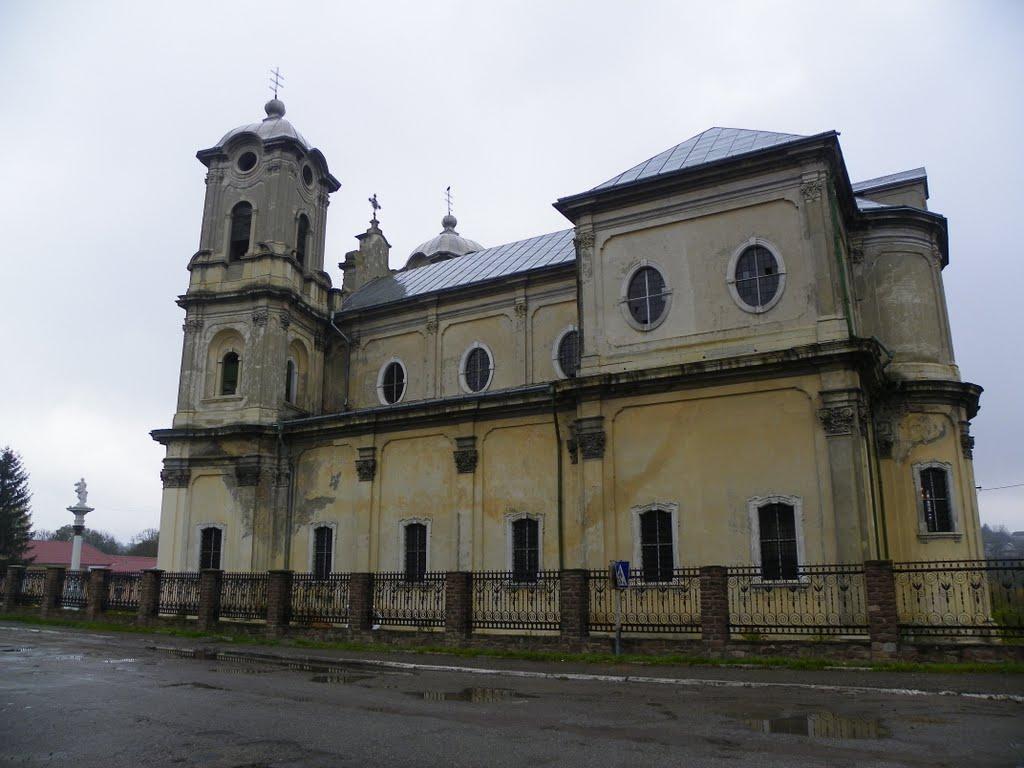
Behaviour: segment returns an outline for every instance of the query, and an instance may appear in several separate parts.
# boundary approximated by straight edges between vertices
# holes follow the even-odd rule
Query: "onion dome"
[[[484,249],[483,245],[462,236],[456,231],[457,219],[449,213],[442,220],[442,231],[431,239],[421,244],[413,251],[408,260],[405,269],[411,269],[466,255]]]

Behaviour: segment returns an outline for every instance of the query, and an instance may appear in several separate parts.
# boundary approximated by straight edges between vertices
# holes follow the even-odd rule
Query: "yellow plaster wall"
[[[289,567],[298,572],[312,571],[311,549],[312,531],[319,524],[330,524],[335,528],[334,551],[334,570],[340,572],[356,571],[358,538],[360,531],[360,521],[354,504],[353,491],[358,480],[354,464],[355,450],[349,443],[314,448],[303,452],[295,464],[295,495],[291,531],[290,560]]]

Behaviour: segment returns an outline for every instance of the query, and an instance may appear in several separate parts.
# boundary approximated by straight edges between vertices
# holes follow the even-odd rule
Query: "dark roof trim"
[[[855,194],[862,197],[866,193],[878,192],[901,187],[920,181],[924,183],[925,191],[925,198],[929,197],[926,171],[924,167],[917,168],[853,183],[852,188]]]

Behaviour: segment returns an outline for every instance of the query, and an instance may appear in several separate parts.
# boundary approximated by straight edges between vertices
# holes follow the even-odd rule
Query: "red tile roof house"
[[[90,544],[82,542],[81,565],[83,570],[88,570],[93,567],[102,566],[109,567],[114,572],[133,572],[156,567],[157,557],[118,555],[109,555],[100,551]],[[39,568],[51,565],[70,567],[72,548],[72,541],[47,541],[31,540],[25,554],[25,558],[30,561],[29,568]]]

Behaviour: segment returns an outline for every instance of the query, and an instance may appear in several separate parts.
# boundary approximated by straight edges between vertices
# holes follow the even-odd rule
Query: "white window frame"
[[[544,527],[544,515],[526,512],[517,512],[515,513],[506,513],[505,518],[506,560],[507,570],[510,574],[514,572],[513,530],[513,523],[523,519],[534,520],[538,526],[538,564],[537,568],[538,572],[543,571]],[[512,582],[525,584],[528,582]]]
[[[575,323],[563,329],[557,336],[554,342],[551,355],[553,368],[557,377],[563,379],[568,379],[569,377],[561,368],[559,356],[560,347],[564,337],[570,333],[575,332],[578,334],[579,330]]]
[[[380,366],[377,377],[376,384],[376,391],[380,404],[385,405],[396,405],[403,402],[408,392],[409,384],[408,370],[401,359],[397,357],[392,357]],[[385,372],[392,363],[397,363],[401,368],[403,372],[403,389],[400,397],[391,404],[385,398],[383,392],[383,384]]]
[[[227,529],[227,525],[222,523],[206,522],[195,524],[196,546],[195,557],[196,571],[201,570],[202,546],[202,531],[207,528],[216,528],[221,530],[221,546],[219,570],[226,571],[225,564],[227,560],[228,548],[228,541],[226,533]]]
[[[658,264],[647,259],[642,259],[628,271],[620,286],[620,299],[619,304],[621,313],[629,326],[635,330],[643,332],[649,332],[659,327],[667,318],[670,313],[674,291],[665,269]],[[641,324],[634,319],[629,311],[628,304],[628,299],[629,286],[634,276],[645,267],[652,268],[660,274],[665,284],[663,296],[665,300],[664,310],[657,320],[647,325]]]
[[[332,521],[317,521],[309,524],[308,545],[308,560],[310,573],[315,573],[315,533],[318,528],[326,527],[331,529],[331,573],[337,572],[337,523]]]
[[[496,361],[493,353],[489,346],[483,342],[476,340],[465,350],[460,360],[459,367],[459,381],[461,389],[468,394],[479,394],[488,391],[493,381],[494,375],[496,368]],[[483,388],[479,390],[474,390],[469,387],[466,377],[466,363],[471,352],[477,348],[481,348],[487,353],[490,363],[488,378]]]
[[[633,539],[633,561],[630,566],[631,569],[642,569],[642,553],[641,516],[648,511],[663,510],[669,512],[671,517],[671,523],[673,554],[673,570],[680,568],[679,535],[679,504],[675,502],[661,501],[655,501],[645,504],[631,507]]]
[[[431,533],[432,521],[431,517],[414,517],[410,518],[404,518],[399,521],[398,534],[398,560],[396,571],[404,575],[405,573],[405,530],[407,526],[414,524],[423,524],[426,528],[426,557],[425,570],[428,574],[431,570],[431,545],[432,537]]]
[[[923,540],[938,539],[947,539],[960,540],[963,534],[960,517],[960,510],[953,480],[953,468],[951,463],[935,460],[913,463],[912,468],[915,500],[918,522],[918,537]],[[952,530],[940,532],[928,532],[922,495],[921,473],[925,470],[932,468],[944,470],[946,474],[947,492],[949,496],[950,514]]]
[[[761,507],[776,503],[788,505],[793,508],[797,551],[797,569],[806,565],[804,534],[804,521],[802,497],[792,495],[770,494],[770,495],[750,497],[747,503],[749,521],[751,534],[750,545],[751,561],[755,567],[759,569],[759,573],[751,579],[751,584],[763,584],[767,586],[801,584],[809,584],[809,578],[805,575],[799,575],[797,580],[782,579],[774,580],[764,580],[760,571],[762,567],[759,511]]]
[[[739,245],[733,252],[728,263],[726,275],[726,282],[730,295],[739,308],[745,312],[752,314],[760,314],[770,311],[781,299],[785,290],[787,273],[785,264],[780,251],[773,243],[763,238],[754,236]],[[741,297],[736,286],[736,278],[735,273],[739,259],[743,252],[753,246],[761,246],[768,250],[774,257],[779,271],[779,282],[777,291],[771,300],[765,305],[758,307],[747,304]]]

